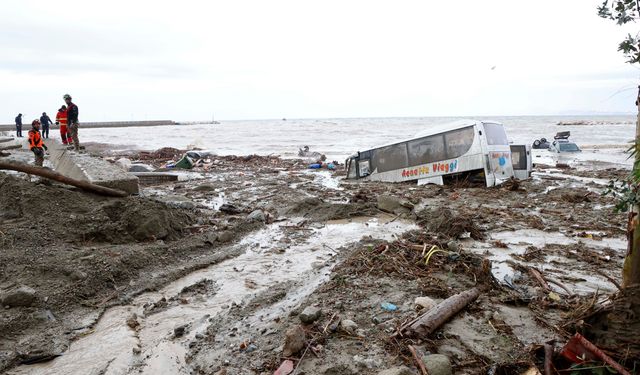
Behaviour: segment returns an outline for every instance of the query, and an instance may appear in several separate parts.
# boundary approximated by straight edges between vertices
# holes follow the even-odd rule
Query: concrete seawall
[[[80,128],[107,128],[130,127],[164,126],[171,125],[180,125],[172,120],[155,120],[153,121],[131,121],[109,122],[80,122]],[[15,124],[5,124],[0,126],[0,131],[15,131]],[[25,121],[22,128],[23,130],[23,134],[31,128],[31,123]],[[53,125],[49,129],[59,129],[59,126]]]

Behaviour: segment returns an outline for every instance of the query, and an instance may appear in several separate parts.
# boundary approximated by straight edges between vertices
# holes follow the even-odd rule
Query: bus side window
[[[374,150],[373,153],[372,162],[374,170],[379,173],[404,168],[406,168],[408,164],[407,150],[406,143],[401,143]]]
[[[472,145],[474,140],[475,135],[473,127],[470,127],[462,129],[456,130],[445,133],[445,138],[447,159],[453,159],[461,156],[468,152]]]
[[[442,134],[419,139],[408,142],[409,160],[409,165],[414,166],[434,162],[441,161],[446,159],[446,153],[445,149],[444,138]]]

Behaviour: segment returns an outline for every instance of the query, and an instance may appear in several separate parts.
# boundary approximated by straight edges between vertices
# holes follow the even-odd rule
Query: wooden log
[[[432,333],[453,316],[455,315],[470,303],[476,300],[480,293],[479,289],[473,288],[450,297],[440,303],[421,316],[406,329],[409,335],[420,336],[426,336]]]
[[[33,166],[22,163],[0,161],[0,169],[5,170],[12,170],[29,174],[40,176],[82,189],[91,192],[102,195],[116,197],[127,197],[129,194],[123,191],[109,188],[83,181],[70,178],[63,175],[50,169],[41,167]]]

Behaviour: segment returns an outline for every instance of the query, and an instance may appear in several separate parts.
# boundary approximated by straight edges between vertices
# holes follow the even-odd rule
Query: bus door
[[[514,176],[510,148],[504,127],[500,124],[492,123],[483,123],[484,132],[480,138],[484,149],[485,165],[485,173],[487,186],[494,186],[502,183]]]

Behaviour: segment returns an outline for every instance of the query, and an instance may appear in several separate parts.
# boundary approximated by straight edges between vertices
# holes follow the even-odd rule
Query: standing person
[[[35,159],[35,165],[42,167],[44,159],[44,151],[47,147],[44,142],[40,133],[40,121],[37,119],[32,121],[32,129],[28,132],[29,138],[29,144],[30,150],[34,153]]]
[[[22,115],[20,112],[16,118],[15,117],[16,131],[16,137],[22,137]]]
[[[62,143],[67,146],[72,141],[67,127],[67,109],[66,105],[62,105],[62,106],[58,111],[56,115],[56,125],[59,125]]]
[[[68,93],[63,96],[67,106],[67,114],[68,126],[70,131],[71,137],[73,141],[75,150],[78,151],[80,150],[80,146],[78,136],[78,125],[79,127],[78,119],[79,111],[77,106],[72,102],[72,98]]]
[[[42,128],[41,133],[43,137],[48,138],[49,138],[49,129],[52,122],[48,115],[44,112],[43,112],[41,117],[40,118],[41,126]]]

